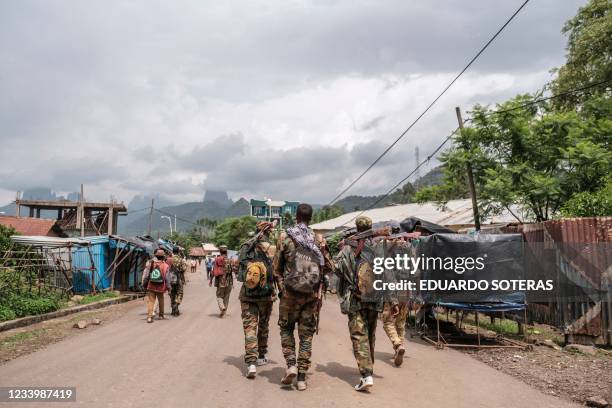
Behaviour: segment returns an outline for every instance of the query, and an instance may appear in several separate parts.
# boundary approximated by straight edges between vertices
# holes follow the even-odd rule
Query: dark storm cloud
[[[14,190],[47,183],[51,188],[73,190],[81,181],[104,187],[113,194],[113,184],[126,195],[161,188],[174,180],[185,185],[172,188],[178,194],[200,195],[201,183],[238,192],[261,192],[296,195],[302,198],[332,196],[391,142],[415,114],[410,108],[424,106],[443,85],[440,81],[418,93],[388,96],[412,83],[456,73],[523,0],[492,1],[420,1],[389,0],[204,2],[195,0],[118,2],[65,0],[50,2],[23,0],[0,3],[0,189]],[[563,23],[585,0],[541,0],[531,2],[470,70],[471,74],[512,77],[508,86],[484,82],[466,90],[460,82],[453,89],[463,104],[512,95],[537,74],[562,63],[566,39],[559,33]],[[400,144],[354,192],[381,191],[393,181],[392,164],[406,172],[414,144]],[[438,136],[450,127],[447,122],[425,121],[419,133]],[[379,98],[387,103],[385,111],[378,111],[366,102]],[[422,141],[422,152],[436,144],[433,136]],[[299,133],[301,142],[279,150],[285,140],[291,141]],[[344,80],[355,84],[349,89],[337,84]],[[339,112],[336,117],[322,115],[328,111]],[[156,184],[148,179],[153,174],[160,178]],[[334,100],[334,89],[343,94]]]

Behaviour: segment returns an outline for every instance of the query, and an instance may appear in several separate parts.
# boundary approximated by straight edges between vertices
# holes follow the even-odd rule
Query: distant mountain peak
[[[230,206],[234,203],[230,200],[228,195],[226,191],[206,190],[203,201],[206,202],[215,202],[223,206]]]

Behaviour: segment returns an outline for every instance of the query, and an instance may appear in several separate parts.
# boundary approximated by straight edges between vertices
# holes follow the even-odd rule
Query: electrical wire
[[[423,111],[413,121],[369,166],[356,178],[330,201],[327,206],[331,206],[350,189],[366,174],[397,144],[419,121],[437,102],[450,88],[469,68],[501,33],[510,23],[527,4],[531,0],[525,0],[521,5],[506,21],[475,55],[454,78]]]

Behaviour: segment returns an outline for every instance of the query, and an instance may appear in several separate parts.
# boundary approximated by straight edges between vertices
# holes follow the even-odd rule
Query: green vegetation
[[[578,13],[564,25],[562,32],[568,36],[566,63],[556,71],[558,77],[550,84],[553,94],[559,94],[571,89],[579,88],[589,84],[612,79],[612,64],[610,63],[612,54],[612,18],[611,14],[612,4],[609,0],[591,0],[588,4],[579,9]],[[595,87],[579,93],[567,95],[554,101],[555,107],[561,110],[570,110],[582,105],[588,101],[601,96],[610,96],[606,87]]]
[[[225,245],[230,249],[238,249],[242,243],[248,239],[250,233],[255,231],[257,220],[251,216],[245,216],[238,218],[228,218],[226,219],[216,226],[213,241],[217,246],[221,245]]]
[[[94,295],[93,294],[85,295],[78,303],[82,305],[84,304],[88,304],[99,301],[107,299],[115,298],[119,296],[119,294],[113,291],[107,291],[105,292],[101,292]]]
[[[464,130],[453,138],[453,146],[441,155],[443,166],[442,184],[421,189],[416,195],[416,202],[436,201],[443,205],[451,199],[467,197],[466,168],[468,162],[472,164],[480,212],[485,217],[507,210],[511,212],[511,206],[519,205],[529,217],[541,222],[558,215],[571,216],[610,215],[609,180],[606,176],[612,172],[612,150],[610,146],[612,131],[612,101],[609,87],[599,86],[571,95],[565,95],[561,98],[521,107],[542,96],[542,92],[517,96],[495,107],[477,106],[471,109],[472,119]],[[562,29],[569,37],[566,64],[557,71],[558,77],[544,88],[561,95],[568,90],[585,87],[612,78],[612,43],[608,40],[612,34],[611,2],[607,0],[592,0]],[[512,213],[518,220],[525,221],[522,214]]]
[[[0,339],[0,349],[5,348],[11,348],[22,342],[43,336],[46,332],[45,329],[36,329],[32,330],[26,331],[16,333],[12,335]]]
[[[315,211],[313,215],[312,223],[318,223],[327,220],[335,218],[343,214],[344,212],[342,208],[336,205],[326,206],[320,209]]]
[[[38,294],[34,292],[30,293],[22,293],[8,292],[3,294],[2,299],[0,299],[0,321],[10,320],[27,316],[48,313],[59,309],[63,303],[61,295],[53,293],[44,293]]]

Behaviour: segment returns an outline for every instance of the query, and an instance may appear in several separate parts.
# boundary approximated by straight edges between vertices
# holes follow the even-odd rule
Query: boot
[[[180,316],[179,304],[177,304],[176,307],[176,316]]]

